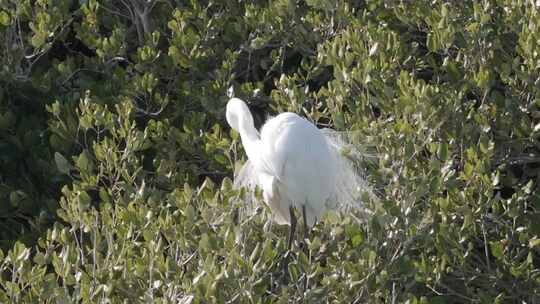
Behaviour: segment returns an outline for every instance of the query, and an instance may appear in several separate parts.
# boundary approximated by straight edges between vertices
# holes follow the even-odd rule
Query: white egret
[[[256,187],[262,188],[263,198],[270,209],[274,220],[279,224],[286,224],[291,226],[288,245],[290,249],[296,223],[294,208],[302,212],[305,230],[323,216],[327,210],[343,206],[362,205],[356,192],[368,190],[366,184],[347,159],[339,150],[344,144],[328,130],[320,130],[312,123],[296,114],[288,112],[280,114],[268,120],[263,126],[260,133],[255,128],[252,116],[246,104],[238,98],[231,98],[227,104],[226,119],[230,126],[239,133],[248,158],[247,162],[235,178],[235,185],[246,186],[252,190]]]

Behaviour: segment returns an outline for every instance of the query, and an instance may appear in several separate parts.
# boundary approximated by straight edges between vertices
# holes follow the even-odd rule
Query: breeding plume
[[[293,208],[297,208],[303,215],[305,225],[312,226],[327,210],[345,206],[361,206],[359,199],[361,191],[367,191],[366,184],[353,167],[352,163],[340,152],[343,144],[330,130],[321,130],[304,118],[290,112],[282,113],[268,120],[261,129],[260,134],[255,128],[252,116],[246,104],[238,98],[231,98],[227,104],[226,118],[230,126],[240,134],[242,143],[249,159],[235,179],[235,184],[253,189],[257,186],[262,189],[264,202],[270,207],[274,220],[279,224],[291,224],[291,236],[294,231],[296,223]]]

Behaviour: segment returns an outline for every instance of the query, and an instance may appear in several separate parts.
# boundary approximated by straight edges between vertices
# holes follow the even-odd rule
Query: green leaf
[[[471,177],[473,173],[474,167],[472,164],[467,162],[468,163],[465,163],[464,168],[464,172],[466,176],[467,177]]]
[[[446,142],[442,142],[439,146],[438,152],[438,156],[440,160],[445,161],[448,159],[448,145]]]
[[[490,244],[491,252],[495,258],[499,259],[497,260],[502,260],[504,256],[504,249],[502,243],[498,241],[491,241]]]
[[[12,191],[10,194],[10,202],[13,207],[19,207],[20,203],[25,199],[27,198],[27,194],[20,190],[16,190],[18,191]]]
[[[0,10],[0,24],[4,26],[9,26],[11,23],[11,19],[9,14],[8,13],[8,12],[2,10],[1,12]]]
[[[87,155],[88,151],[87,153],[85,149],[79,156],[76,161],[76,165],[80,170],[82,172],[90,173],[88,172],[91,168],[90,165],[90,161]]]
[[[79,197],[79,206],[81,211],[83,211],[87,210],[90,206],[92,201],[90,196],[85,191],[81,191],[79,194],[78,199]]]
[[[362,235],[361,234],[357,234],[351,239],[352,245],[353,247],[357,247],[363,243],[364,239]]]
[[[252,40],[250,45],[252,49],[256,50],[260,49],[264,47],[267,41],[263,38],[262,37],[258,37]]]
[[[55,152],[54,157],[57,168],[61,173],[65,174],[69,174],[72,168],[73,168],[69,163],[65,157],[61,154],[57,152]]]

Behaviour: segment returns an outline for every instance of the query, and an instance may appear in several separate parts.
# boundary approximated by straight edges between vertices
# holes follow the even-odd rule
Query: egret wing
[[[249,159],[239,169],[235,171],[233,187],[236,189],[242,189],[242,187],[246,191],[241,203],[240,208],[241,218],[247,218],[255,214],[256,210],[256,205],[255,192],[258,185],[258,177],[256,173],[255,168],[253,164]]]
[[[359,131],[337,131],[327,128],[320,129],[321,133],[325,136],[329,143],[343,155],[356,164],[364,162],[374,162],[377,157],[377,153],[374,152],[367,148],[366,141],[362,139],[366,137]]]
[[[254,167],[251,161],[247,160],[241,168],[235,173],[234,178],[234,188],[246,187],[252,190],[257,184],[257,176],[255,172]]]
[[[341,132],[330,129],[322,129],[320,130],[333,150],[337,159],[336,164],[339,167],[335,169],[342,173],[336,177],[336,198],[339,206],[346,209],[351,208],[359,209],[362,213],[369,213],[362,199],[364,193],[368,194],[372,199],[376,199],[376,196],[365,178],[366,174],[365,170],[366,166],[366,162],[372,162],[375,158],[375,154],[371,154],[361,147],[361,132],[357,131],[351,131]]]

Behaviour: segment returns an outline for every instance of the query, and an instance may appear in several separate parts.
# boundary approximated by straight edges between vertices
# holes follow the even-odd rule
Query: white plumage
[[[305,212],[305,224],[311,226],[329,209],[334,209],[340,206],[361,205],[359,191],[369,191],[364,181],[340,151],[343,144],[337,136],[329,136],[330,132],[326,130],[322,131],[305,119],[293,113],[282,113],[268,120],[263,126],[260,133],[255,128],[252,116],[246,104],[238,98],[231,98],[227,105],[226,117],[230,126],[240,134],[248,160],[235,180],[235,184],[253,189],[257,186],[262,189],[264,202],[270,207],[275,221],[279,224],[291,224],[290,206]]]

